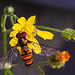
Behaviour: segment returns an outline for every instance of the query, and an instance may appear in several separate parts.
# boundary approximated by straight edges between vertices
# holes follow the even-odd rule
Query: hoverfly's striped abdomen
[[[16,36],[18,39],[18,44],[17,45],[21,47],[21,52],[20,53],[24,62],[24,64],[28,67],[32,67],[33,61],[32,57],[32,53],[28,50],[28,45],[27,45],[30,41],[27,40],[26,37],[27,34],[24,32],[19,32],[19,34],[18,32]]]
[[[25,65],[29,68],[32,67],[33,63],[32,54],[29,50],[24,48],[25,47],[22,47],[21,54],[23,60]]]

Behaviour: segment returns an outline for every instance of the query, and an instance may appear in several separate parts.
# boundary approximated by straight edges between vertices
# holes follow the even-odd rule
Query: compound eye
[[[21,35],[22,37],[26,37],[24,36],[28,35],[24,32],[22,32]]]
[[[18,33],[17,33],[16,37],[19,38],[25,37],[27,34],[24,32],[20,32]]]
[[[16,37],[19,38],[21,37],[21,34],[19,33],[17,33]]]

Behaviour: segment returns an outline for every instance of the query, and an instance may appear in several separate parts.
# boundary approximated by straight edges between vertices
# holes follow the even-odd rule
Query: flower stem
[[[48,27],[43,26],[35,25],[36,28],[39,28],[49,30],[61,33],[63,33],[63,31],[56,29]]]
[[[4,69],[4,75],[7,75],[7,71],[8,70]]]
[[[9,14],[10,20],[12,25],[14,25],[14,24],[18,18],[17,16],[13,14]]]
[[[4,31],[4,33],[9,33],[13,30],[11,29]]]
[[[3,33],[3,43],[4,53],[3,51],[4,55],[5,55],[7,51],[5,50],[7,49],[6,42],[6,33],[3,32],[6,31],[5,24],[7,16],[8,15],[3,16],[3,14],[1,20],[1,25]],[[4,70],[4,75],[7,75],[5,68]]]
[[[7,47],[6,44],[6,33],[3,32],[6,31],[5,24],[7,16],[8,15],[5,15],[2,20],[4,20],[0,23],[4,26],[2,27],[3,35],[3,42],[4,54],[5,56]]]
[[[6,30],[5,24],[6,22],[7,15],[2,15],[1,20],[1,26],[3,34],[3,43],[4,53],[3,51],[4,55],[7,53],[7,49],[6,38],[7,32],[9,32],[9,30]],[[6,69],[4,69],[4,75],[7,75],[8,72],[9,75],[13,75],[13,74],[10,70]]]
[[[45,75],[44,71],[42,70],[40,66],[43,65],[45,65],[49,63],[50,62],[42,62],[37,65],[37,66],[40,71],[42,74],[43,75]]]
[[[8,68],[7,73],[10,75],[14,75]]]
[[[7,51],[6,52],[7,47],[6,42],[6,33],[3,32],[3,42],[4,54],[5,55]]]
[[[12,25],[14,25],[14,23],[13,16],[10,16],[10,20]]]

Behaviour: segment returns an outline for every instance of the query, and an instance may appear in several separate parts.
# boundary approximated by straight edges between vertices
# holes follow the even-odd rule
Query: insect
[[[11,64],[12,64],[15,59],[16,59],[18,54],[17,50],[17,46],[20,46],[21,48],[21,52],[20,53],[25,65],[29,68],[32,67],[33,63],[32,53],[29,51],[28,46],[27,44],[31,42],[32,41],[28,41],[25,36],[26,36],[26,33],[24,32],[19,32],[16,36],[18,39],[18,44],[7,52],[6,55],[3,56],[0,60],[0,70],[4,69],[6,67],[3,65],[7,62]],[[41,44],[41,50],[42,50],[40,54],[39,52],[39,55],[46,56],[51,56],[51,54],[57,52],[56,49],[50,47],[42,46]],[[36,44],[38,44],[37,42]]]

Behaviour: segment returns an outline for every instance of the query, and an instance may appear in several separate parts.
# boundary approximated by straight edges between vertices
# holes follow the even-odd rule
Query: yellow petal
[[[17,48],[21,54],[21,47],[19,46],[17,46]]]
[[[35,21],[36,16],[32,16],[28,19],[27,24],[28,25],[32,25],[36,22]]]
[[[32,50],[37,54],[41,52],[41,48],[39,44],[35,43],[28,43],[28,47],[31,51]]]
[[[18,17],[18,22],[24,27],[26,23],[26,19],[23,17],[19,18]]]
[[[28,43],[28,48],[30,51],[31,53],[32,51],[34,46],[30,43]]]
[[[41,52],[41,49],[36,49],[38,48],[34,49],[34,51],[37,55],[38,54]]]
[[[27,37],[31,38],[35,36],[36,36],[36,32],[35,29],[31,29],[30,27],[27,27],[23,30],[27,33]]]
[[[32,50],[37,54],[41,52],[41,48],[38,41],[34,38],[33,39],[31,43],[28,43],[28,47]]]
[[[33,51],[37,54],[41,52],[41,48],[40,45],[35,43],[33,46],[34,46],[34,47]]]
[[[35,31],[35,27],[32,25],[28,26],[25,27],[25,28],[28,32],[33,33]]]
[[[29,46],[28,49],[31,53],[32,51],[32,50]]]
[[[15,26],[12,27],[13,30],[18,31],[19,31],[23,28],[22,25],[21,25],[17,23],[13,25]]]
[[[32,42],[38,44],[40,43],[34,38],[32,38]]]
[[[15,38],[12,38],[9,43],[11,46],[16,46],[18,42],[18,40],[15,36]]]
[[[16,37],[16,36],[19,31],[12,31],[9,36],[10,37]]]
[[[26,39],[30,41],[33,41],[34,36],[30,34],[28,35],[27,33]]]
[[[44,40],[49,39],[49,40],[54,38],[52,37],[54,36],[51,32],[45,31],[37,30],[37,35],[43,38]]]

